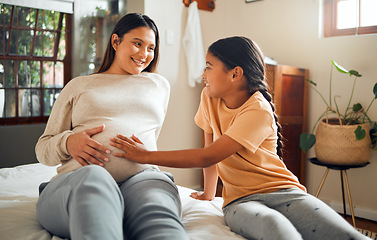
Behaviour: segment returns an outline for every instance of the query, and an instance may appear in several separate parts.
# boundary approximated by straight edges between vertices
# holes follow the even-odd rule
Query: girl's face
[[[150,64],[154,57],[155,44],[155,33],[150,28],[146,27],[139,27],[134,29],[123,35],[121,39],[115,34],[113,36],[113,46],[115,50],[115,56],[114,61],[109,69],[111,73],[122,74],[139,74]]]
[[[205,86],[207,89],[207,94],[211,97],[220,98],[224,98],[230,94],[231,88],[231,83],[233,74],[232,71],[228,71],[223,63],[216,57],[212,53],[208,52],[206,56],[206,67],[202,76]]]

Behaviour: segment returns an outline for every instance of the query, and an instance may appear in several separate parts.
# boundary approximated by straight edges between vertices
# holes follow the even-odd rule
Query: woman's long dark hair
[[[155,43],[156,45],[154,51],[154,57],[150,64],[142,71],[150,72],[154,72],[156,70],[159,56],[159,34],[158,29],[156,25],[153,20],[148,17],[148,16],[136,13],[131,13],[124,16],[118,21],[113,30],[110,36],[109,40],[104,57],[97,73],[102,73],[109,69],[113,62],[115,57],[115,51],[112,45],[111,40],[113,34],[117,34],[122,39],[123,35],[136,28],[141,27],[147,27],[151,29],[155,34]]]
[[[282,151],[283,145],[282,140],[281,129],[272,99],[272,97],[268,92],[268,86],[265,80],[265,67],[263,54],[257,44],[248,38],[236,36],[237,37],[232,37],[221,39],[215,42],[209,47],[208,51],[220,60],[226,67],[229,70],[233,69],[238,66],[242,68],[248,83],[248,87],[251,93],[258,91],[262,93],[265,98],[270,104],[274,114],[278,132],[277,149],[277,153],[280,158],[282,158]]]

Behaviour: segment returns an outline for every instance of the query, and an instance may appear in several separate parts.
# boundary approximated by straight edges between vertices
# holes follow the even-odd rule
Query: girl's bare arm
[[[114,153],[115,156],[125,158],[139,163],[146,164],[146,163],[155,165],[179,168],[205,168],[215,164],[244,148],[243,146],[231,138],[226,135],[223,135],[215,141],[211,143],[203,148],[171,151],[147,151],[140,140],[134,136],[128,138],[118,134],[116,138],[111,138],[111,145],[119,149],[123,150],[123,153]]]
[[[218,179],[218,174],[217,170],[216,165],[213,165],[206,168],[203,168],[204,184],[204,191],[194,192],[190,195],[192,197],[201,200],[213,200],[216,194],[217,185]],[[204,133],[204,138],[205,142],[204,147],[206,147],[213,143],[213,134],[211,133]]]

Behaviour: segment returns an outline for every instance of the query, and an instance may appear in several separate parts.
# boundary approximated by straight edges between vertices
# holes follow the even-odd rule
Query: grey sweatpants
[[[80,168],[73,172],[62,174],[50,181],[41,193],[37,203],[37,216],[41,225],[52,234],[65,238],[76,239],[110,239],[114,240],[121,239],[141,239],[145,240],[154,239],[189,239],[180,220],[181,204],[177,188],[171,179],[162,172],[149,170],[138,173],[124,182],[118,185],[107,171],[102,167],[91,165]]]
[[[310,240],[350,240],[369,239],[360,233],[337,213],[333,209],[317,198],[299,189],[283,189],[275,192],[263,194],[255,194],[237,200],[228,205],[223,209],[225,217],[225,221],[232,231],[237,233],[248,239],[291,240],[301,239]]]

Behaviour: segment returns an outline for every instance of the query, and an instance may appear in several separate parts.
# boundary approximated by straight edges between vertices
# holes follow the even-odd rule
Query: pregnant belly
[[[107,156],[109,160],[108,162],[104,162],[104,167],[113,177],[117,182],[123,181],[137,173],[148,168],[156,167],[146,164],[139,164],[126,159],[114,156],[113,153],[118,152],[116,153],[121,153],[122,151],[110,145],[110,137],[116,137],[117,134],[121,134],[125,136],[129,136],[133,134],[123,126],[118,124],[110,123],[106,123],[104,131],[101,132],[92,136],[92,138],[106,147],[112,152],[110,154],[102,153]]]

